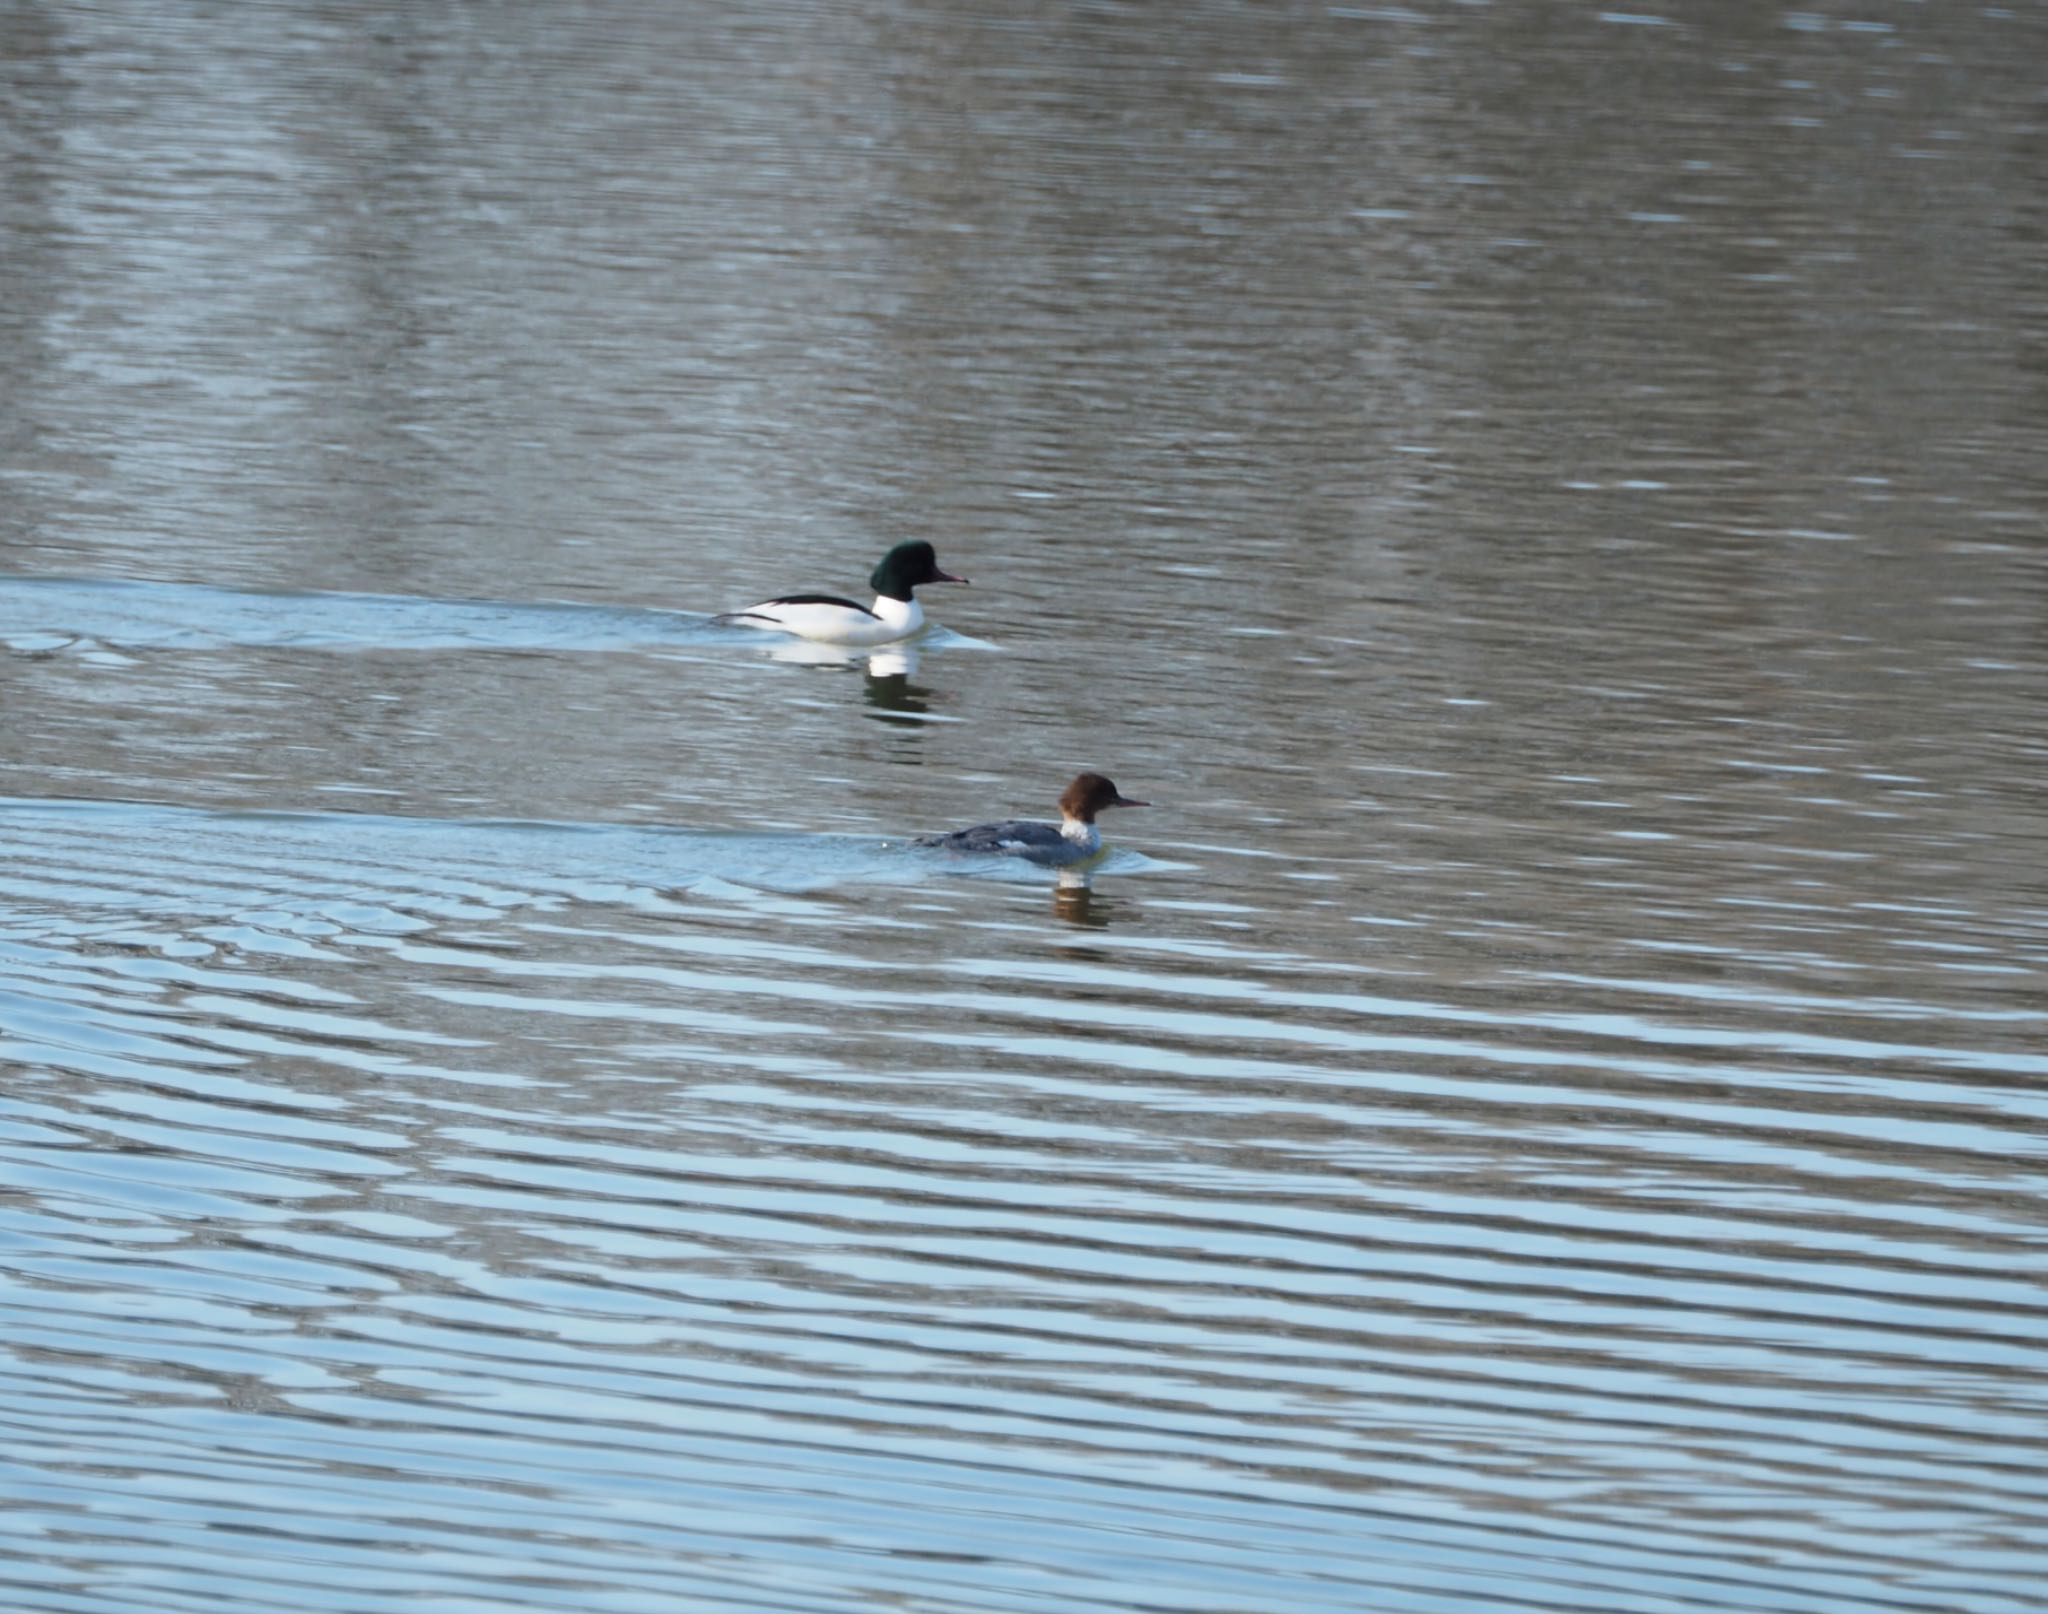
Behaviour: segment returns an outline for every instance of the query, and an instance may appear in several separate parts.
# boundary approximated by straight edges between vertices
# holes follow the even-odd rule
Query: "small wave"
[[[0,645],[22,655],[74,654],[118,658],[123,651],[236,647],[353,650],[431,650],[440,649],[612,651],[743,646],[767,650],[781,659],[854,660],[895,653],[914,671],[916,653],[952,648],[995,649],[993,644],[935,625],[910,646],[852,651],[718,625],[705,613],[600,604],[436,599],[418,596],[337,592],[236,590],[209,585],[130,580],[0,576]]]

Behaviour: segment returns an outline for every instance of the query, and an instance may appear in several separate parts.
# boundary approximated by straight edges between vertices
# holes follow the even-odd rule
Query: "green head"
[[[929,583],[968,583],[966,578],[948,574],[937,567],[934,547],[925,541],[911,541],[896,545],[883,558],[871,574],[870,583],[878,595],[904,601],[911,600],[915,587]]]

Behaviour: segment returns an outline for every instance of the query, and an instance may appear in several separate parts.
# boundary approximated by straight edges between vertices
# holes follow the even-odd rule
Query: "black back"
[[[759,603],[769,605],[819,604],[845,607],[869,616],[875,615],[871,609],[852,600],[836,596],[809,593],[780,596]]]

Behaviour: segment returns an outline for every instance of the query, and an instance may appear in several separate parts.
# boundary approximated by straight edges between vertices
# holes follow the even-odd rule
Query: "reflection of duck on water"
[[[1113,900],[1100,896],[1092,890],[1087,873],[1067,869],[1061,871],[1054,890],[1052,910],[1055,917],[1079,928],[1106,929],[1111,924],[1117,905]]]
[[[914,718],[928,714],[932,690],[909,681],[917,673],[921,659],[917,647],[904,643],[869,649],[790,638],[773,646],[768,653],[774,661],[811,666],[847,666],[863,662],[865,702],[889,720],[888,713]]]
[[[892,717],[913,718],[929,714],[931,689],[909,682],[918,665],[917,651],[909,647],[894,647],[868,656],[863,691],[866,703],[880,714],[883,721],[890,721]]]

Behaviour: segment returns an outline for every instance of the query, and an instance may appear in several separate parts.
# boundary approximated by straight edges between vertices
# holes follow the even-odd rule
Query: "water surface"
[[[979,7],[890,2],[856,7],[276,7],[14,6],[0,33],[0,1590],[22,1611],[838,1611],[1999,1614],[2048,1606],[2048,1296],[2041,1281],[2048,1123],[2043,316],[2042,16],[2028,7],[1733,8],[1713,20],[1569,7]],[[929,597],[942,628],[904,654],[807,657],[707,619],[768,591],[857,588],[888,543],[916,536],[976,584]],[[1083,766],[1158,805],[1105,820],[1115,850],[1087,882],[957,866],[906,844],[921,831],[1046,810]]]

